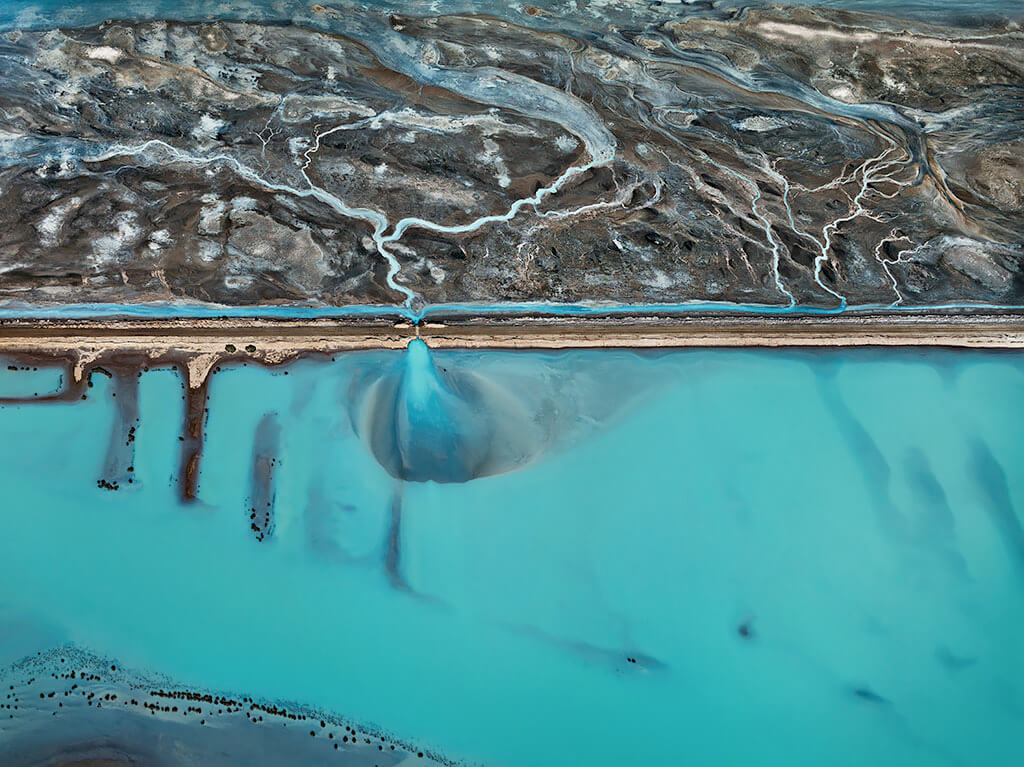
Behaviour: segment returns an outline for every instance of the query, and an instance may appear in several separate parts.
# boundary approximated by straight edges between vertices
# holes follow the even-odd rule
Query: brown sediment
[[[206,416],[206,405],[208,390],[208,375],[204,374],[198,379],[190,367],[186,367],[184,373],[186,394],[181,453],[181,466],[179,476],[179,488],[182,499],[187,502],[194,501],[196,497]]]

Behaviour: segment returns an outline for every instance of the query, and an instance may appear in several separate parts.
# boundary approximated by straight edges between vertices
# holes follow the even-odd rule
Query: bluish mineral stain
[[[293,752],[302,763],[370,765],[391,743],[374,739],[366,753],[332,748],[342,720],[395,737],[426,755],[489,765],[755,764],[1010,764],[1019,756],[1024,697],[1024,582],[1020,568],[1021,510],[1024,506],[1024,357],[1011,353],[888,351],[436,352],[415,341],[407,351],[354,353],[277,368],[223,367],[209,382],[209,415],[195,503],[184,503],[177,490],[183,397],[181,376],[167,368],[140,377],[132,485],[97,488],[113,432],[123,429],[115,379],[95,374],[83,400],[9,401],[0,409],[0,664],[0,695],[17,695],[19,709],[0,709],[0,756],[25,755],[99,727],[125,751],[145,757],[154,737],[174,738],[187,753],[233,750],[259,765]],[[320,712],[312,728],[294,720],[252,723],[236,714],[135,711],[129,700],[160,701],[143,677],[158,677],[166,689],[250,696],[259,705]],[[66,643],[108,659],[98,682],[60,678]],[[273,535],[257,541],[244,510],[255,495],[273,502]],[[2,385],[15,392],[21,371],[4,369]],[[16,669],[12,666],[36,650],[52,652]],[[88,688],[103,709],[72,696]],[[261,484],[273,454],[272,486]]]
[[[469,377],[450,375],[437,368],[425,343],[415,338],[392,375],[377,382],[364,417],[368,441],[374,454],[385,468],[396,478],[415,481],[465,482],[485,471],[488,451],[495,440],[488,410],[480,401],[480,394]]]

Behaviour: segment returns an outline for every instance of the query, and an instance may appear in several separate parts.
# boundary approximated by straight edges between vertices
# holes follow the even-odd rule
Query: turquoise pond
[[[416,341],[407,352],[365,352],[299,361],[281,368],[223,367],[211,379],[196,501],[183,502],[179,488],[184,402],[182,378],[174,369],[92,374],[85,400],[12,403],[60,391],[63,372],[6,360],[0,368],[0,525],[0,755],[4,764],[57,763],[116,752],[153,764],[245,764],[732,765],[992,765],[1018,762],[1024,716],[1024,355],[935,351],[432,352]]]

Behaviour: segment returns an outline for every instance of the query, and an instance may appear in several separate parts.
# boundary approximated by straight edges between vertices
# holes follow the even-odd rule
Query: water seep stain
[[[0,671],[5,696],[0,702],[0,738],[3,765],[66,764],[127,764],[168,765],[222,763],[225,754],[231,754],[233,764],[342,764],[357,767],[394,767],[415,760],[416,764],[454,766],[454,761],[374,727],[296,703],[277,703],[252,696],[194,689],[127,671],[87,651],[69,645],[34,654]],[[158,744],[175,743],[172,758]]]

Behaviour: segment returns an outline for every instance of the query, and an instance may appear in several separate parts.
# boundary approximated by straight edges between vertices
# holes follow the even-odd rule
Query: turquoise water
[[[85,400],[4,405],[0,411],[0,693],[17,697],[19,709],[0,709],[0,753],[5,764],[33,763],[25,755],[101,732],[127,752],[158,736],[202,750],[210,737],[251,764],[293,763],[400,764],[385,741],[368,756],[333,748],[323,734],[343,720],[411,745],[407,760],[517,766],[711,764],[983,765],[1019,762],[1024,714],[1024,361],[1020,354],[935,351],[434,352],[418,345],[410,352],[365,352],[294,363],[284,368],[226,367],[212,377],[197,501],[183,504],[178,487],[184,401],[181,378],[170,368],[141,373],[134,439],[121,441],[116,379],[94,374]],[[254,701],[316,712],[314,726],[197,721],[183,712],[137,713],[128,700],[157,685],[161,688],[251,696]],[[59,371],[10,370],[3,360],[0,391],[10,398],[52,384]],[[132,468],[133,482],[113,492],[98,486],[113,451]],[[66,669],[87,666],[103,678],[71,691]],[[99,710],[75,697],[85,688],[120,696]],[[208,751],[186,763],[222,764]]]

